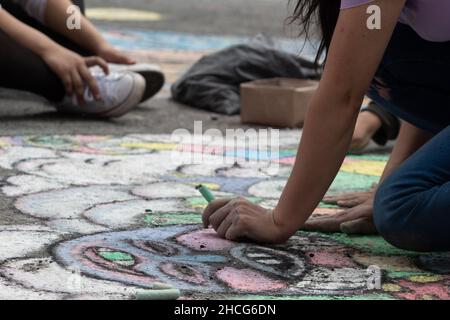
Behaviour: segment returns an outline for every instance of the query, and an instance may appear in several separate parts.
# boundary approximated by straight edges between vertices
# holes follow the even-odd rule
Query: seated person
[[[134,61],[111,46],[88,20],[80,13],[80,29],[67,28],[67,21],[70,15],[67,9],[74,4],[69,0],[0,0],[0,47],[0,87],[22,90],[37,94],[51,101],[61,111],[87,114],[100,117],[118,117],[128,112],[140,102],[149,98],[158,92],[164,83],[164,76],[159,71],[143,69],[141,73],[126,70],[109,73],[108,63],[134,65]],[[82,0],[74,2],[83,11],[85,6]],[[99,66],[103,72],[88,67]]]

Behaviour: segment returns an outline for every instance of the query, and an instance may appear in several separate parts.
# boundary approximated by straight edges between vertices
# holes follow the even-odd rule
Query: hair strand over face
[[[323,54],[323,53],[327,54],[338,19],[340,8],[340,0],[297,0],[293,14],[288,18],[288,22],[292,24],[295,23],[301,27],[301,34],[305,34],[307,38],[310,36],[311,31],[311,27],[317,23],[320,28],[321,34],[320,43],[315,61],[316,65],[319,65],[319,61]]]

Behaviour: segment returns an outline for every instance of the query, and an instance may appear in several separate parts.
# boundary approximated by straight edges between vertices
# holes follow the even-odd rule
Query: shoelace
[[[110,73],[109,75],[105,75],[101,72],[94,71],[90,73],[97,81],[102,101],[106,104],[114,105],[119,99],[117,90],[115,90],[113,83],[121,80],[123,76],[122,74],[115,72]],[[86,102],[92,102],[95,100],[90,89],[86,86],[84,93],[84,98]]]

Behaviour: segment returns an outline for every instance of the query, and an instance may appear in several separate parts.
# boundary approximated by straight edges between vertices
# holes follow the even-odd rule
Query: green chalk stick
[[[151,289],[148,290],[160,290],[175,289],[177,289],[173,287],[175,286],[169,284],[156,282],[157,283],[154,283]]]
[[[164,290],[149,290],[137,292],[135,296],[137,300],[175,300],[179,298],[180,296],[180,291],[177,289],[168,289]]]
[[[215,198],[211,192],[207,187],[202,185],[198,185],[196,188],[202,195],[208,203],[209,203],[215,200]]]

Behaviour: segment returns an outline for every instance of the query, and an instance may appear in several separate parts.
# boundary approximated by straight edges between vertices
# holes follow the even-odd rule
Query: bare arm
[[[46,26],[59,33],[91,52],[103,58],[109,62],[125,64],[131,64],[135,63],[133,60],[120,53],[111,46],[90,21],[80,13],[80,28],[68,28],[67,23],[70,16],[73,12],[67,9],[74,4],[69,0],[47,0],[47,5],[44,17],[44,22]]]
[[[323,77],[317,92],[312,100],[306,120],[303,135],[294,169],[274,214],[275,222],[280,225],[291,234],[305,222],[323,197],[336,175],[342,163],[349,146],[361,103],[385,51],[405,2],[404,0],[380,0],[372,3],[380,6],[382,15],[382,30],[369,30],[366,26],[367,17],[366,6],[361,6],[351,9],[341,11],[331,45]]]
[[[0,9],[0,29],[4,31],[8,35],[23,46],[29,49],[38,55],[42,56],[45,52],[58,49],[60,46],[52,40],[45,35],[38,31],[32,28],[18,20],[9,14],[6,10]]]
[[[66,25],[71,13],[66,10],[74,4],[69,0],[47,0],[47,7],[45,11],[44,20],[45,25],[70,39],[84,48],[92,52],[98,52],[99,48],[107,42],[96,29],[89,20],[87,20],[80,12],[80,23],[81,21],[80,29],[69,29]]]
[[[75,53],[64,48],[39,31],[32,28],[18,20],[4,10],[0,9],[0,29],[4,31],[9,37],[24,47],[27,48],[42,58],[46,63],[61,80],[64,85],[67,94],[72,95],[75,91],[81,103],[83,100],[84,83],[87,83],[94,97],[101,99],[98,86],[95,80],[90,73],[87,66],[100,65],[107,74],[108,68],[106,63],[102,58],[94,57],[84,58]]]
[[[244,237],[263,242],[282,242],[296,232],[310,216],[321,200],[337,174],[349,147],[362,100],[373,78],[389,42],[406,0],[378,0],[371,3],[380,6],[382,15],[382,30],[370,30],[366,27],[368,16],[366,12],[367,5],[341,11],[331,45],[325,69],[319,87],[310,104],[295,165],[278,205],[271,214],[242,200],[233,200],[225,204],[219,202],[213,203],[206,209],[203,217],[205,226],[209,223],[223,236],[229,239]]]
[[[333,215],[322,217],[315,217],[308,220],[303,229],[312,231],[329,232],[341,232],[355,234],[377,233],[373,220],[373,205],[376,188],[368,192],[347,194],[329,198],[327,202],[350,208]],[[394,148],[380,180],[380,184],[397,168],[423,145],[432,138],[432,134],[422,130],[408,123],[403,122]]]
[[[390,174],[423,145],[429,141],[433,136],[432,134],[416,127],[406,122],[402,122],[399,134],[387,164],[380,179],[379,184],[381,184]],[[323,200],[325,203],[335,205],[346,208],[353,208],[365,202],[373,196],[377,189],[375,185],[371,190],[365,191],[359,191],[341,194],[326,196]],[[334,227],[333,230],[339,230],[339,228]]]

